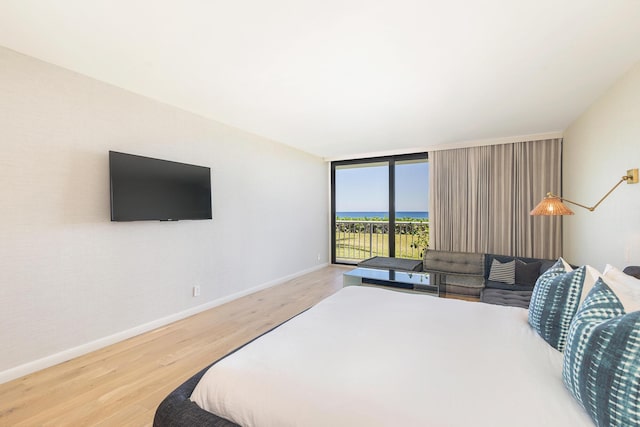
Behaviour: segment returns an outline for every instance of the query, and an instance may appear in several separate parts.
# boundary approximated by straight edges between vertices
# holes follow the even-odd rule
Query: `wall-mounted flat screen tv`
[[[167,221],[184,220],[212,219],[210,168],[112,151],[109,154],[111,221],[130,221],[153,220]]]

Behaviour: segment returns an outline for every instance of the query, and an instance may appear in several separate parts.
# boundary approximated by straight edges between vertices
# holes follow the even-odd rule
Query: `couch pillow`
[[[508,262],[502,263],[496,259],[493,259],[488,280],[493,281],[506,283],[511,285],[515,284],[515,260],[513,260]]]
[[[563,358],[563,381],[576,400],[585,408],[597,426],[640,426],[640,402],[638,398],[638,385],[640,381],[640,310],[625,314],[624,306],[614,292],[603,280],[599,278],[572,321]]]
[[[632,276],[626,274],[611,265],[607,264],[602,277],[609,287],[613,290],[624,306],[626,311],[633,311],[640,310],[640,280]]]
[[[570,324],[577,310],[580,300],[587,269],[584,266],[569,272],[565,272],[565,267],[560,258],[556,264],[539,277],[534,288],[529,308],[528,319],[529,323],[538,334],[553,347],[559,351],[563,351]]]
[[[534,286],[540,274],[541,261],[526,263],[521,260],[516,259],[515,268],[515,283],[521,285],[525,285]]]

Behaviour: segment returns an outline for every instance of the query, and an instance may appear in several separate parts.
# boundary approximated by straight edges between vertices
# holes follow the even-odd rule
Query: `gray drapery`
[[[531,217],[528,212],[550,191],[561,195],[561,163],[562,139],[542,140],[429,152],[430,168],[430,249],[469,252],[482,252],[517,256],[555,259],[562,254],[562,226],[561,217]]]

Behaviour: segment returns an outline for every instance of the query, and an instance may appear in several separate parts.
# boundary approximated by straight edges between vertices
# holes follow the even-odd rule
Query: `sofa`
[[[556,260],[509,256],[494,254],[459,252],[432,250],[425,250],[422,261],[378,256],[361,261],[357,267],[376,268],[406,271],[425,271],[431,274],[432,284],[438,285],[441,296],[451,296],[494,304],[528,308],[534,286],[538,277],[554,264]],[[513,263],[511,280],[492,276],[492,268],[495,262],[500,267]]]
[[[528,307],[532,292],[538,277],[556,262],[553,260],[508,256],[493,254],[441,251],[437,250],[426,250],[423,257],[423,271],[431,273],[434,283],[440,286],[441,294],[457,296],[493,304],[523,307]],[[501,270],[509,270],[510,277],[506,278],[496,274]]]

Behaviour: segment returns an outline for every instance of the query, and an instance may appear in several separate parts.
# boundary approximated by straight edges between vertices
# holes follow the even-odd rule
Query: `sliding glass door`
[[[428,190],[429,186],[428,175],[429,175],[427,158],[420,158],[395,162],[395,178],[394,182],[395,192],[395,256],[400,258],[421,259],[429,238],[428,207],[429,195]]]
[[[362,260],[375,256],[387,256],[420,259],[422,247],[428,238],[428,166],[426,152],[417,155],[384,157],[378,158],[332,162],[332,262],[336,263],[355,264]]]
[[[389,190],[388,186],[389,168],[388,162],[374,162],[338,165],[334,169],[335,184],[334,188],[335,208],[334,219],[336,223],[334,228],[335,232],[335,241],[334,248],[335,258],[338,262],[353,263],[374,256],[388,256],[389,252],[388,238],[389,222]]]

